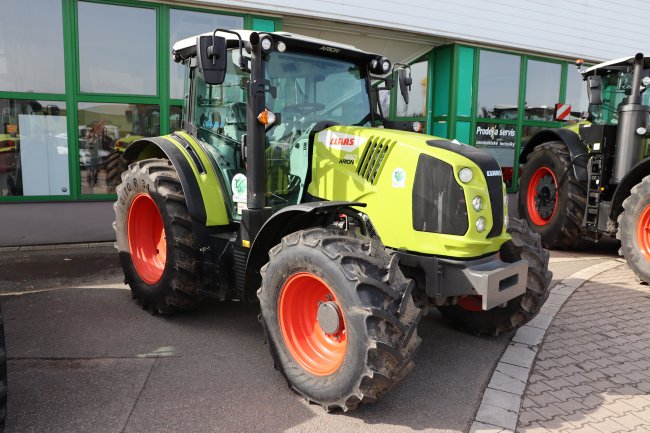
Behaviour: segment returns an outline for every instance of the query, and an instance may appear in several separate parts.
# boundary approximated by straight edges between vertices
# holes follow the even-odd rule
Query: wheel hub
[[[549,175],[545,175],[540,179],[536,189],[537,193],[536,199],[535,199],[537,208],[539,213],[542,218],[547,219],[552,215],[555,207],[555,199],[557,191],[553,178]]]
[[[527,210],[531,222],[538,226],[543,226],[548,224],[555,213],[558,199],[558,190],[556,178],[552,170],[548,167],[542,166],[537,169],[531,177],[526,193]]]
[[[341,325],[340,311],[336,303],[331,301],[320,303],[317,313],[317,319],[318,323],[325,334],[330,335],[336,334],[340,331]]]

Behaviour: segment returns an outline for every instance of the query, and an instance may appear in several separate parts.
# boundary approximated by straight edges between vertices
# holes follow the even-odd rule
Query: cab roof
[[[332,53],[340,54],[345,57],[356,57],[366,59],[381,57],[377,54],[371,53],[359,49],[354,46],[292,33],[284,32],[261,32],[259,33],[269,34],[274,40],[281,40],[289,46],[299,46],[303,48],[309,47],[314,50],[320,50]],[[187,38],[174,43],[172,51],[173,55],[185,59],[196,55],[196,41],[198,36],[212,36],[212,31]],[[226,39],[228,47],[236,47],[238,43],[238,38],[233,33],[217,32],[216,35]],[[247,30],[232,30],[240,35],[245,45],[248,44],[251,35],[255,31]]]
[[[600,75],[615,71],[625,71],[634,66],[635,55],[627,57],[611,60],[592,66],[581,72],[584,77],[595,75]],[[650,57],[644,57],[644,68],[650,68]]]

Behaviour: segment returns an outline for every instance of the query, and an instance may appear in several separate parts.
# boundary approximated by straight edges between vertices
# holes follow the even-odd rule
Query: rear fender
[[[219,180],[209,158],[196,141],[188,134],[178,135],[144,138],[134,142],[125,150],[123,157],[129,164],[141,160],[151,158],[164,158],[170,160],[178,174],[190,214],[194,220],[207,226],[217,226],[229,224],[228,213]]]
[[[586,146],[582,141],[577,133],[565,128],[559,128],[557,129],[546,129],[539,132],[532,137],[525,145],[521,152],[519,159],[519,164],[525,164],[528,156],[537,146],[543,143],[551,141],[559,141],[565,144],[570,154],[571,159],[575,161],[572,166],[576,179],[580,182],[587,182],[587,163],[588,157],[578,156],[588,154],[588,150]]]

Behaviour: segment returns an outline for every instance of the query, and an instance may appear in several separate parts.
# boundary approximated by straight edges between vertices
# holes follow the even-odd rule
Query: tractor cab
[[[634,78],[634,65],[635,57],[631,56],[606,62],[593,66],[582,71],[582,75],[587,82],[590,105],[589,106],[589,119],[592,123],[618,125],[618,108],[632,93]],[[645,92],[650,83],[650,56],[642,59],[642,68],[640,74],[640,85],[641,103],[646,106],[650,105],[650,93]]]
[[[309,136],[331,125],[370,126],[383,119],[371,108],[371,74],[385,75],[391,71],[391,63],[383,57],[365,52],[350,46],[287,33],[264,34],[259,37],[258,54],[250,42],[253,31],[217,31],[178,42],[173,46],[174,59],[187,65],[185,92],[188,101],[183,114],[183,128],[194,133],[217,161],[230,197],[229,211],[233,220],[241,220],[248,207],[246,189],[260,189],[249,196],[264,198],[253,203],[253,208],[273,210],[302,202],[305,195],[310,156]],[[205,49],[221,44],[219,59],[213,58],[221,70],[216,80],[212,74],[212,59],[200,53],[202,43]],[[260,93],[247,114],[248,92],[252,89]],[[258,226],[265,220],[262,215],[254,225]],[[250,168],[261,162],[262,170]],[[252,130],[250,134],[247,130],[249,122]]]

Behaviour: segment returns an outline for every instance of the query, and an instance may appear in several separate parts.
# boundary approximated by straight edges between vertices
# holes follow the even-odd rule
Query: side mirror
[[[594,75],[587,77],[587,83],[588,99],[590,104],[595,105],[601,105],[603,101],[602,102],[602,97],[601,93],[602,85],[601,76]]]
[[[197,42],[197,54],[199,71],[201,72],[206,83],[212,85],[217,85],[222,84],[225,78],[227,62],[226,51],[226,41],[224,37],[210,36],[199,36]]]
[[[409,93],[411,89],[412,79],[410,75],[410,70],[407,77],[407,70],[404,68],[398,70],[398,78],[399,88],[402,98],[407,105],[409,102]]]

